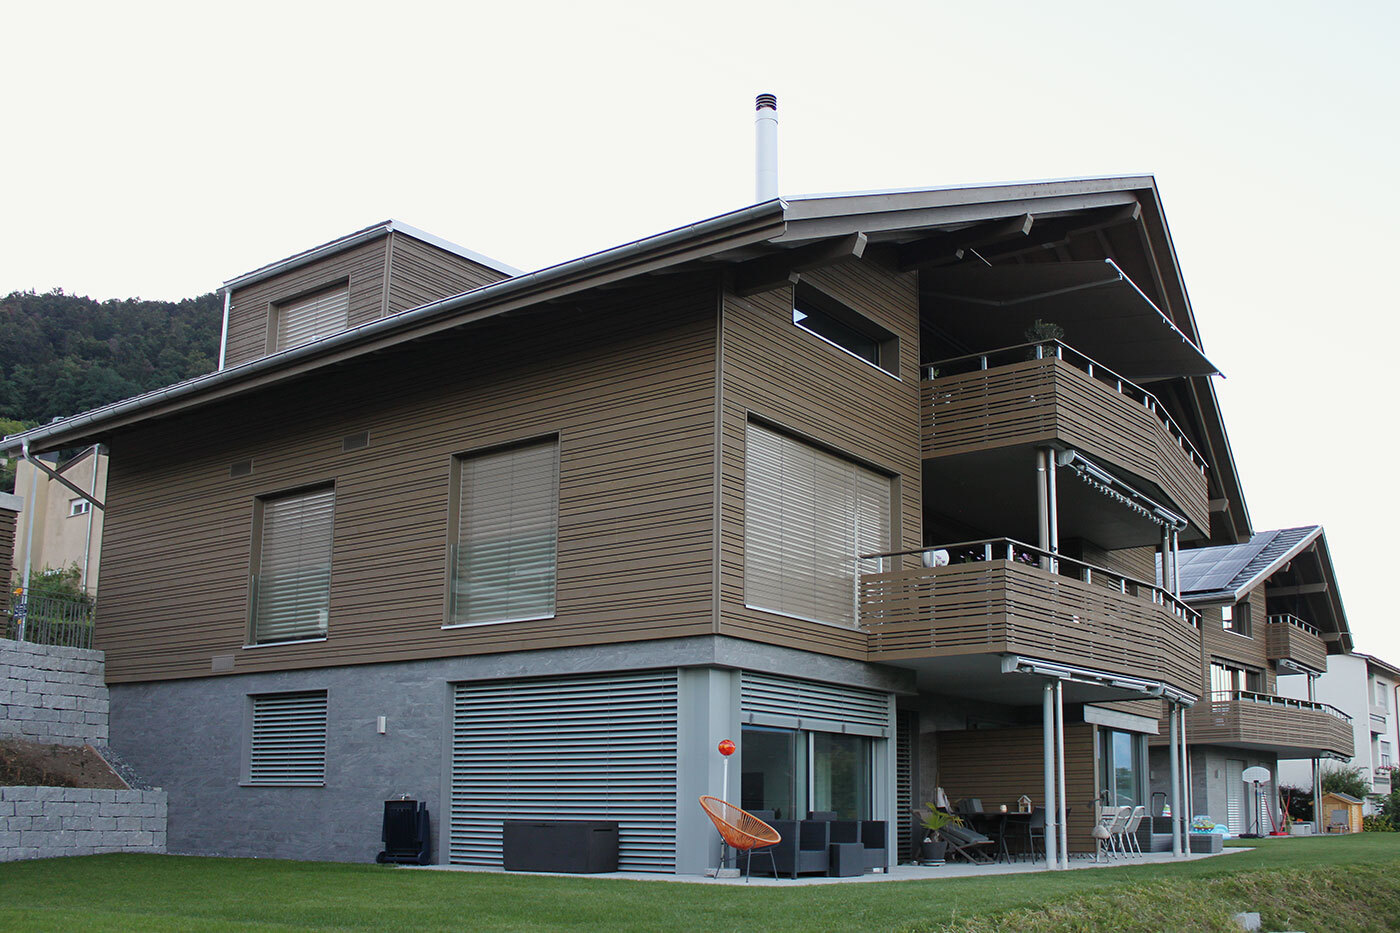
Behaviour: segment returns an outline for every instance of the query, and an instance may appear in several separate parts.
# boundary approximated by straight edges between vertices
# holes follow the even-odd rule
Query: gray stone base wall
[[[121,790],[56,787],[10,786],[0,788],[0,861],[119,852],[165,853],[166,847],[167,794],[161,790]]]
[[[0,738],[13,738],[51,744],[80,745],[84,744],[107,745],[109,732],[109,701],[104,679],[104,652],[94,650],[42,645],[0,638]]]

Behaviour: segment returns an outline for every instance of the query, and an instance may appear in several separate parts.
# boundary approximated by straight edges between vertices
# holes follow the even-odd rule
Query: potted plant
[[[940,810],[930,803],[926,803],[928,814],[921,820],[926,833],[921,845],[920,863],[926,865],[943,865],[947,844],[940,836],[941,831],[952,825],[961,825],[962,820],[958,817]]]

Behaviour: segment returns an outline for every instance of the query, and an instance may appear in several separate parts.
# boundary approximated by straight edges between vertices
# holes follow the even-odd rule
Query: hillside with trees
[[[222,316],[221,299],[214,293],[176,302],[135,299],[96,300],[56,290],[48,293],[14,292],[0,299],[0,429],[5,433],[81,412],[215,370]]]

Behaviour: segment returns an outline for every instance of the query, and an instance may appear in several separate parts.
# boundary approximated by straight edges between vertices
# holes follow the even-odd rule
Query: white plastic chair
[[[1123,832],[1123,838],[1129,848],[1139,856],[1143,855],[1137,836],[1141,822],[1146,814],[1146,807],[1140,805],[1132,809],[1131,813]]]
[[[1105,807],[1101,812],[1098,821],[1091,832],[1097,843],[1095,862],[1102,855],[1106,860],[1112,856],[1112,827],[1118,815],[1118,809]]]
[[[1133,811],[1131,807],[1123,806],[1116,809],[1115,816],[1109,828],[1111,846],[1124,856],[1128,854],[1125,848],[1124,837],[1126,827]]]

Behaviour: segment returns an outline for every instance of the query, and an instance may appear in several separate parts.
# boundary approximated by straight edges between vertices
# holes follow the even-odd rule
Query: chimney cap
[[[775,95],[770,93],[762,93],[756,96],[756,110],[760,110],[766,107],[770,109],[776,110],[777,103]]]

